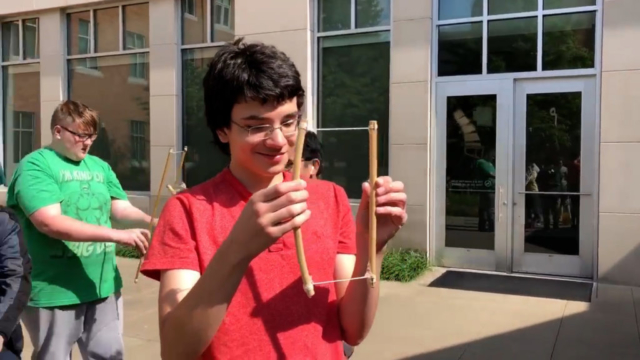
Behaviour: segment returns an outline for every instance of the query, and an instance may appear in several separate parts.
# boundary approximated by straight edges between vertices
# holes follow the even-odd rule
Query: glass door
[[[492,81],[470,81],[450,83],[438,83],[437,88],[436,121],[434,143],[435,187],[434,208],[435,238],[434,260],[441,266],[493,271],[507,271],[507,235],[508,223],[507,194],[509,171],[509,134],[513,132],[509,127],[509,116],[512,111],[513,81],[496,80]]]
[[[516,82],[514,150],[515,148],[513,206],[514,216],[513,271],[517,272],[580,277],[592,277],[593,257],[596,217],[594,195],[596,173],[595,162],[597,140],[595,113],[595,78],[525,80]]]

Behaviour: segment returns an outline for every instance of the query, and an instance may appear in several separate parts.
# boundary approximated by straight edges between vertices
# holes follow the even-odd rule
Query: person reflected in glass
[[[568,191],[571,193],[579,193],[580,191],[581,159],[579,155],[571,164],[571,169],[569,170],[567,179],[568,185]],[[574,228],[578,227],[579,223],[580,209],[580,195],[573,195],[570,202],[571,214],[571,226]]]
[[[525,197],[526,224],[531,228],[535,228],[538,223],[542,221],[542,215],[540,209],[540,203],[539,194],[532,194],[539,191],[537,182],[537,178],[540,168],[534,163],[532,163],[528,166],[525,181],[525,191],[528,192]]]
[[[495,168],[494,164],[495,160],[495,150],[491,149],[486,152],[483,157],[479,158],[476,162],[476,180],[478,180],[479,199],[478,216],[479,214],[478,225],[478,231],[483,232],[494,232],[495,194]]]
[[[545,230],[549,230],[551,225],[551,220],[553,223],[553,228],[558,229],[558,196],[554,194],[543,194],[540,199],[542,203],[543,213],[543,222]],[[537,180],[540,192],[557,192],[559,188],[558,185],[555,167],[547,164],[551,162],[541,164],[541,169],[538,175]]]

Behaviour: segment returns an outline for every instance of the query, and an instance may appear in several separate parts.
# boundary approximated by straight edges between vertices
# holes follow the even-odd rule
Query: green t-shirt
[[[7,206],[13,209],[20,219],[24,238],[33,263],[32,274],[32,291],[29,305],[36,307],[60,306],[83,303],[107,297],[121,289],[122,280],[116,264],[115,244],[102,242],[72,242],[52,238],[38,231],[28,217],[42,207],[60,202],[63,215],[91,224],[111,227],[111,199],[128,199],[110,166],[102,160],[89,154],[80,162],[73,161],[57,153],[50,148],[46,147],[37,150],[24,157],[18,166],[8,187]]]

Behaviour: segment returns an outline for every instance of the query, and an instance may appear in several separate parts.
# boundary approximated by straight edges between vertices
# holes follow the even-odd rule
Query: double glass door
[[[596,167],[595,79],[590,78],[569,79],[468,81],[457,83],[441,83],[437,85],[435,156],[434,239],[434,260],[442,266],[506,272],[515,272],[582,277],[591,277],[596,216],[593,192],[595,188]]]

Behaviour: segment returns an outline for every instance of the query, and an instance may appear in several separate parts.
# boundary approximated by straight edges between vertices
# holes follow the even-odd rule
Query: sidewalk
[[[640,359],[640,336],[637,323],[640,318],[636,310],[640,305],[640,289],[600,285],[592,303],[428,287],[429,283],[446,270],[436,269],[411,284],[383,282],[378,314],[373,328],[367,339],[356,350],[353,359],[470,360],[526,360],[551,359],[555,360],[578,359],[582,360],[597,359],[633,360]],[[157,284],[141,276],[138,284],[133,283],[137,262],[129,259],[118,259],[124,281],[125,333],[126,358],[142,360],[160,359],[158,337],[157,312]],[[29,359],[31,346],[26,344],[25,359]],[[81,358],[74,353],[74,359]]]

